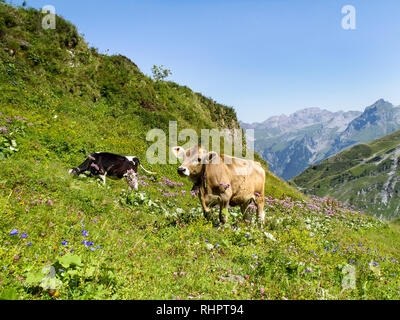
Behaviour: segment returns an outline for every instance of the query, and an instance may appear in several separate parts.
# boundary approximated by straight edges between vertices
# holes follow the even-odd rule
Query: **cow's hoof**
[[[205,212],[207,211],[203,212],[204,218],[209,221],[210,219],[211,221],[211,211]]]
[[[221,218],[220,216],[220,223],[223,225],[227,223],[227,217],[226,216],[222,216]]]

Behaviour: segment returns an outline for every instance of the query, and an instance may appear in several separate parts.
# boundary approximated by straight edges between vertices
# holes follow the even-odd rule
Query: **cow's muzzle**
[[[184,167],[179,167],[178,170],[178,174],[182,176],[189,176],[190,174],[190,173],[189,169],[188,169]]]

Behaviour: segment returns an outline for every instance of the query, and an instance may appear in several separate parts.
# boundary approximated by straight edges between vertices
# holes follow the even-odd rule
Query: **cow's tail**
[[[92,155],[88,154],[90,155],[87,155],[88,159],[87,157],[86,161],[76,168],[71,169],[69,170],[69,174],[73,175],[78,174],[78,175],[86,171],[90,171],[90,167],[93,160],[94,159]]]
[[[137,158],[139,166],[147,173],[153,175],[157,175],[157,173],[156,172],[152,172],[145,169],[140,162],[141,161]]]

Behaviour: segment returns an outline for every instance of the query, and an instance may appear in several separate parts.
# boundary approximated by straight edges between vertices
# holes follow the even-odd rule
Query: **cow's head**
[[[181,165],[178,169],[178,174],[182,176],[186,176],[193,180],[197,179],[201,175],[203,166],[205,164],[210,163],[211,160],[215,158],[217,154],[214,152],[208,152],[200,146],[197,145],[187,150],[182,147],[176,147],[172,148],[172,151],[176,157],[182,161]]]

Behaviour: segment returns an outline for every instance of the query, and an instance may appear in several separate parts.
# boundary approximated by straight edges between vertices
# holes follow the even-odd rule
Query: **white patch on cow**
[[[100,175],[101,179],[103,180],[103,184],[106,185],[106,177],[107,173],[103,174],[105,175]]]
[[[125,156],[129,161],[134,162],[133,159],[139,159],[135,156]]]

